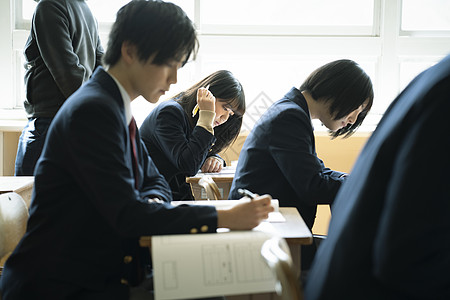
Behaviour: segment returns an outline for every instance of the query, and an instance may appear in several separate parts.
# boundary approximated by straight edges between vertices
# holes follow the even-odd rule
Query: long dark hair
[[[358,116],[354,124],[350,124],[345,127],[329,134],[334,138],[340,136],[348,137],[353,134],[360,125],[372,107],[374,95],[372,84],[369,77],[356,62],[346,59],[331,62],[320,67],[311,73],[301,86],[299,91],[308,91],[316,101],[323,101],[330,102],[330,106],[329,111],[335,121],[347,116],[362,105],[366,104],[363,110]]]
[[[230,116],[226,122],[214,128],[214,134],[217,140],[211,150],[212,154],[216,154],[228,147],[237,137],[240,131],[242,124],[242,119],[246,109],[245,102],[245,96],[243,88],[241,84],[230,71],[224,70],[220,70],[211,74],[186,90],[173,97],[183,108],[189,118],[191,127],[194,128],[198,120],[198,114],[192,117],[192,111],[197,102],[197,90],[201,87],[209,87],[210,92],[221,102],[226,102],[233,109],[234,115]]]

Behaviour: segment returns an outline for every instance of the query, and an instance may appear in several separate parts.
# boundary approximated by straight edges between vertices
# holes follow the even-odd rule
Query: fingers
[[[148,203],[164,203],[164,201],[163,201],[158,198],[150,198],[152,199],[148,199]]]
[[[229,228],[233,230],[248,230],[253,228],[259,225],[263,220],[268,218],[268,214],[275,210],[271,205],[271,196],[266,195],[256,197],[254,200],[245,203],[239,204],[230,209],[224,210],[218,210],[218,227],[224,227]]]
[[[223,163],[221,160],[214,157],[208,157],[205,161],[202,167],[201,166],[201,171],[205,173],[214,173],[219,172],[221,171],[223,167]]]
[[[199,88],[197,91],[197,103],[199,107],[200,110],[206,110],[215,111],[215,102],[216,100],[214,96],[208,89],[204,88]]]
[[[259,196],[254,199],[254,201],[258,202],[263,206],[269,206],[273,208],[271,205],[271,203],[272,197],[270,195],[266,194],[265,195]]]
[[[252,201],[256,206],[256,213],[261,219],[262,220],[267,219],[269,213],[274,211],[274,207],[270,204],[272,199],[270,195],[262,195],[264,196],[259,196]]]
[[[211,159],[210,172],[220,172],[220,171],[222,168],[222,162],[217,159],[213,158]]]
[[[207,158],[203,164],[201,168],[201,171],[205,173],[209,173],[210,172],[211,164],[212,163],[210,158]]]

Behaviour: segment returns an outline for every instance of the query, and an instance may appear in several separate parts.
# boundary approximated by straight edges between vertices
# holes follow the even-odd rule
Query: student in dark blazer
[[[165,177],[171,188],[174,199],[183,200],[194,200],[190,186],[186,181],[186,176],[194,176],[200,169],[204,172],[220,172],[225,163],[217,154],[230,145],[237,137],[241,128],[243,115],[245,111],[245,98],[242,86],[232,73],[226,70],[221,70],[211,74],[185,91],[180,93],[169,100],[161,103],[155,108],[151,112],[140,127],[141,137],[147,147],[149,153],[159,170]]]
[[[328,169],[316,155],[314,134],[311,119],[319,119],[330,131],[332,137],[351,135],[360,125],[370,109],[373,101],[373,90],[370,78],[356,63],[350,60],[338,60],[320,67],[309,76],[299,89],[293,88],[280,100],[276,102],[264,113],[247,138],[240,153],[235,175],[230,192],[229,199],[239,198],[238,188],[245,188],[257,193],[267,193],[279,200],[280,206],[296,207],[309,228],[313,227],[318,204],[332,204],[336,194],[345,178],[346,174]],[[307,268],[312,258],[302,261],[302,267]],[[303,255],[307,255],[306,246]]]
[[[331,220],[327,239],[320,246],[308,278],[305,294],[307,300],[344,299],[450,299],[450,190],[448,186],[448,171],[450,167],[450,158],[448,149],[450,125],[448,118],[450,114],[450,55],[441,62],[418,75],[392,103],[363,149],[353,168],[351,176],[339,192],[333,206],[333,216]]]
[[[178,6],[165,1],[132,1],[120,9],[111,31],[104,62],[108,69],[99,68],[90,80],[69,98],[58,112],[50,127],[49,134],[36,168],[34,189],[27,232],[6,263],[1,280],[2,300],[33,299],[129,299],[129,284],[138,284],[131,267],[142,264],[137,240],[143,235],[204,232],[215,232],[217,227],[228,227],[232,229],[252,229],[272,211],[269,195],[228,210],[217,210],[211,206],[172,206],[170,190],[166,181],[158,172],[142,144],[131,114],[130,102],[140,95],[153,104],[177,79],[177,71],[197,48],[197,38],[192,22]]]

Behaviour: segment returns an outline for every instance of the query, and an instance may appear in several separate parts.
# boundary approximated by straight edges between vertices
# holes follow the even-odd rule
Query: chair
[[[208,201],[209,200],[217,200],[221,199],[221,195],[219,189],[217,185],[211,177],[212,176],[206,175],[204,175],[199,179],[198,184],[204,188],[206,192]]]
[[[293,268],[293,263],[288,246],[285,240],[279,237],[275,237],[264,242],[261,251],[262,256],[271,270],[272,270],[277,280],[277,286],[276,291],[282,300],[303,300],[302,288]]]
[[[28,210],[25,202],[21,196],[13,191],[8,193],[0,194],[0,277],[3,267],[3,266],[9,256],[15,248],[25,233],[28,217]]]

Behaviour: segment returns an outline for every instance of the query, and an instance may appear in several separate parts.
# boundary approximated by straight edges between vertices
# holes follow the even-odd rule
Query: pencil
[[[249,197],[251,200],[255,199],[257,197],[256,194],[253,193],[246,189],[239,188],[238,191],[238,192],[240,195]]]

